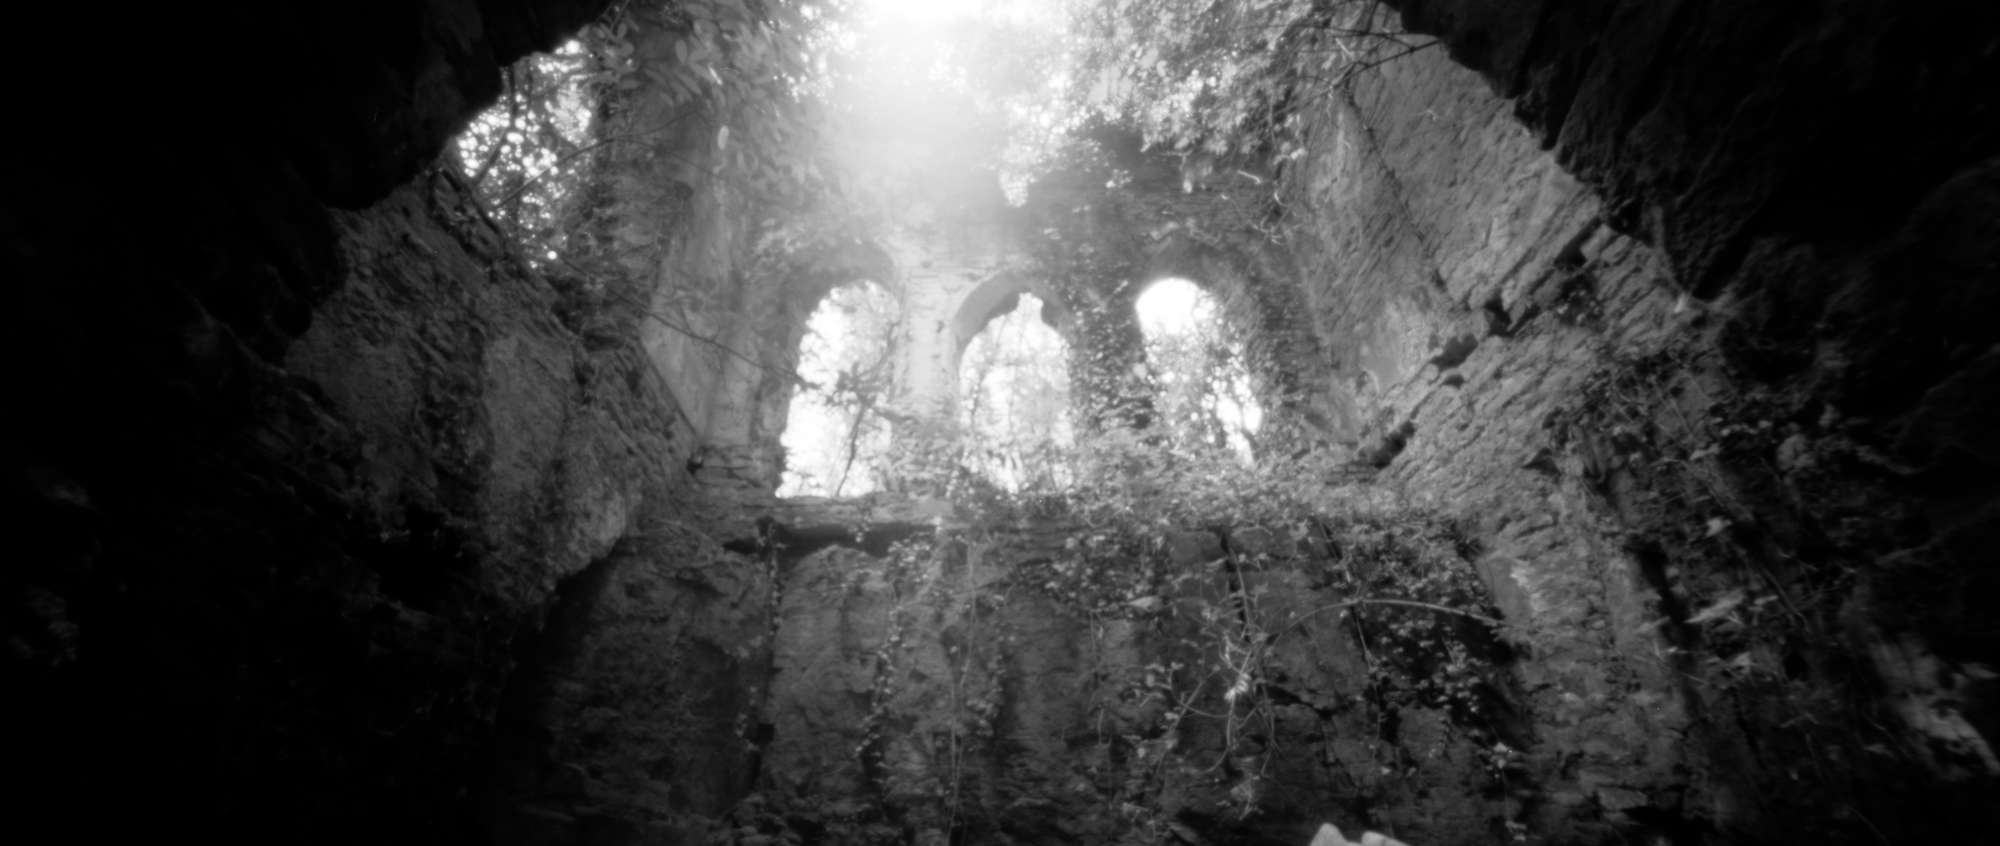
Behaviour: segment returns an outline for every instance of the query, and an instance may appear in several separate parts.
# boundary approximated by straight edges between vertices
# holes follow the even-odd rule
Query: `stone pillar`
[[[893,394],[885,412],[893,423],[893,451],[901,481],[924,487],[921,480],[942,478],[952,461],[951,448],[955,442],[959,355],[970,338],[962,315],[970,299],[1002,270],[1005,247],[984,228],[968,226],[949,237],[905,236],[894,241],[891,248],[898,268],[898,289],[903,308]],[[970,328],[975,334],[985,323]]]

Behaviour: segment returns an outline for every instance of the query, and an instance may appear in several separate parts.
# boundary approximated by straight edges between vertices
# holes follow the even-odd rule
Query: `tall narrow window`
[[[799,374],[805,383],[793,396],[781,442],[786,452],[786,468],[777,494],[784,496],[858,496],[881,488],[881,463],[889,448],[890,429],[883,412],[892,388],[896,339],[898,334],[898,303],[892,294],[869,282],[838,288],[826,296],[809,319],[800,352]]]
[[[1072,444],[1066,348],[1062,337],[1040,319],[1043,303],[1031,294],[1021,294],[1018,307],[993,319],[968,345],[960,358],[958,418],[965,440],[965,465],[1001,487],[1016,491],[1057,487],[1067,482],[1060,454]]]
[[[1159,388],[1154,404],[1160,421],[1175,446],[1191,449],[1228,449],[1246,462],[1253,457],[1263,412],[1254,395],[1242,344],[1228,331],[1216,300],[1189,280],[1168,277],[1153,284],[1137,299],[1136,307],[1145,342],[1148,361]]]

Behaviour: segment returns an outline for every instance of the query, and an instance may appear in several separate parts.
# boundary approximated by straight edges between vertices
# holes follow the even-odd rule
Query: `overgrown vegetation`
[[[1279,786],[1305,766],[1367,773],[1351,800],[1419,789],[1418,760],[1444,742],[1477,759],[1461,775],[1504,787],[1512,752],[1497,705],[1508,659],[1468,559],[1476,553],[1459,525],[1436,514],[1353,504],[1297,524],[1239,525],[1225,531],[1172,529],[1144,517],[1085,527],[1071,514],[1020,520],[967,515],[934,535],[895,547],[849,574],[882,612],[881,635],[866,659],[873,680],[849,754],[887,811],[855,817],[832,799],[812,805],[816,823],[866,842],[906,842],[935,833],[1007,830],[996,796],[1079,804],[1063,818],[1093,817],[1094,832],[1171,835],[1165,825],[1189,810],[1236,822],[1284,808]],[[1063,723],[1064,762],[1030,762],[1023,747],[1021,722],[1070,714],[1078,703],[1088,708],[1082,724]],[[1051,642],[1050,632],[1071,628],[1084,642]],[[1036,686],[1077,684],[1073,700]],[[1429,735],[1406,736],[1412,719],[1427,721]]]
[[[1144,827],[1194,792],[1226,802],[1238,820],[1262,811],[1273,768],[1329,721],[1362,728],[1370,771],[1397,760],[1403,722],[1418,711],[1440,714],[1465,747],[1482,750],[1486,779],[1503,786],[1515,763],[1507,729],[1509,647],[1471,562],[1479,553],[1466,528],[1451,519],[1377,498],[1341,457],[1313,453],[1278,468],[1247,465],[1225,449],[1194,456],[1142,433],[1116,432],[1084,440],[1064,455],[1072,480],[1060,489],[1007,490],[978,483],[962,468],[944,470],[943,492],[959,497],[957,514],[934,545],[898,550],[891,565],[901,598],[878,667],[906,660],[922,626],[973,619],[989,626],[1026,600],[1057,609],[1107,640],[1090,690],[1108,800],[1118,807],[1153,808],[1126,821]],[[938,718],[916,716],[904,668],[879,676],[870,723],[879,741],[921,720],[933,724],[928,772],[954,810],[978,776],[964,761],[990,754],[1003,652],[1019,647],[1001,637],[969,638],[961,624],[942,624],[952,660],[950,710]],[[1008,561],[992,582],[966,576],[963,546],[982,543]],[[1329,651],[1350,655],[1358,676],[1331,676],[1304,657]],[[921,665],[919,676],[942,675]]]
[[[1081,44],[1073,99],[1080,107],[1141,129],[1148,143],[1211,163],[1221,160],[1274,164],[1303,153],[1297,114],[1313,99],[1334,93],[1354,74],[1431,45],[1431,40],[1402,33],[1392,13],[1373,0],[1249,0],[1221,3],[1192,0],[1103,0],[1082,5],[1076,17]]]
[[[1932,596],[1907,608],[1869,572],[1883,556],[1894,559],[1912,545],[1907,503],[1861,494],[1847,480],[1890,467],[1892,460],[1846,435],[1843,417],[1831,406],[1792,407],[1777,393],[1738,394],[1717,373],[1723,362],[1681,346],[1615,359],[1585,384],[1572,408],[1549,422],[1574,463],[1573,469],[1629,533],[1631,553],[1653,595],[1651,627],[1665,645],[1657,660],[1706,708],[1734,714],[1731,722],[1705,727],[1705,741],[1746,764],[1734,777],[1796,826],[1819,825],[1812,837],[1840,837],[1907,798],[1860,787],[1863,773],[1904,772],[1916,784],[1940,771],[1976,772],[1994,766],[1988,753],[1950,706],[1917,708],[1906,703],[1953,701],[1958,680],[1909,642],[1870,642],[1874,667],[1849,650],[1869,633],[1854,623],[1863,614],[1935,615],[1942,605]],[[1901,714],[1882,707],[1879,690],[1886,683],[1898,687]],[[1880,676],[1883,655],[1893,655],[1887,680]]]
[[[506,70],[501,100],[473,121],[452,150],[458,169],[477,189],[498,226],[511,235],[529,262],[568,284],[586,287],[603,308],[651,308],[653,277],[677,242],[669,233],[721,208],[752,218],[750,241],[779,251],[853,235],[824,139],[828,58],[841,36],[840,2],[701,0],[677,4],[623,0],[555,51],[525,58]],[[702,293],[701,279],[667,280],[693,294]]]
[[[1108,666],[1096,685],[1099,743],[1130,778],[1107,794],[1136,807],[1160,802],[1159,769],[1184,738],[1240,817],[1266,802],[1261,784],[1296,715],[1365,713],[1370,740],[1393,745],[1402,713],[1427,710],[1487,746],[1506,659],[1464,529],[1445,518],[1375,502],[1346,450],[1258,438],[1239,412],[1251,399],[1240,350],[1218,325],[1149,352],[1101,343],[1071,357],[1110,374],[1105,385],[1050,372],[1038,384],[1068,383],[1135,411],[1079,422],[1080,436],[982,437],[980,410],[960,422],[893,420],[888,404],[897,316],[834,295],[874,342],[807,375],[836,417],[834,463],[811,469],[825,495],[856,493],[855,479],[955,505],[948,534],[964,541],[1059,527],[1065,539],[1045,556],[1014,562],[1004,577],[959,593],[948,590],[949,543],[895,549],[886,566],[900,593],[878,654],[857,761],[879,785],[903,778],[890,770],[921,759],[937,824],[954,829],[971,797],[968,760],[991,750],[1003,693],[998,632],[978,629],[1018,598],[1047,603],[1089,624],[1147,632],[1142,659]],[[842,86],[828,59],[843,34],[837,5],[700,0],[673,4],[626,3],[563,49],[512,69],[503,101],[476,122],[459,147],[462,169],[527,255],[577,301],[637,310],[697,338],[702,323],[745,317],[739,289],[764,267],[698,253],[718,244],[763,258],[900,227],[923,236],[982,199],[937,175],[988,167],[1017,154],[993,128],[1024,121],[1053,136],[1095,119],[1136,127],[1151,143],[1200,162],[1282,163],[1298,151],[1297,110],[1350,73],[1420,46],[1378,27],[1387,17],[1370,2],[1106,0],[1081,5],[1074,29],[1027,61],[990,71],[1005,93],[978,109],[911,115],[892,106],[977,102],[981,84],[948,50],[898,79],[904,86],[935,72],[938,90],[869,104],[836,101]],[[1281,656],[1353,644],[1362,658],[1356,692],[1336,696]],[[905,640],[937,619],[959,619],[941,662],[914,664]],[[1080,244],[1066,278],[1097,284],[1131,268]],[[1188,551],[1189,535],[1223,539],[1214,554]],[[906,686],[918,672],[947,693],[942,699]],[[894,422],[897,444],[871,460],[863,444],[885,442]],[[1023,415],[1023,429],[1053,429],[1045,415]],[[868,130],[835,142],[835,130],[873,121]],[[870,154],[841,162],[842,143]]]
[[[603,38],[594,31],[560,46],[555,52],[527,56],[504,70],[500,102],[475,118],[450,151],[461,173],[472,184],[500,223],[536,262],[547,262],[566,245],[564,226],[568,203],[584,176],[588,150],[597,126],[597,103],[615,76],[585,45]]]
[[[1300,153],[1298,110],[1360,72],[1432,44],[1402,33],[1375,0],[1096,0],[1074,3],[990,4],[975,17],[949,18],[935,34],[858,31],[855,8],[845,0],[694,0],[680,4],[624,0],[554,52],[527,57],[505,71],[501,100],[474,120],[451,151],[459,170],[476,186],[496,217],[538,265],[603,248],[607,230],[628,221],[597,219],[616,209],[595,191],[618,183],[620,158],[672,156],[758,199],[761,239],[780,249],[880,233],[883,227],[925,225],[966,197],[939,194],[940,179],[962,193],[956,173],[998,169],[1019,175],[1048,168],[1069,149],[1069,137],[1086,125],[1121,124],[1141,130],[1149,144],[1201,160],[1276,164]],[[706,149],[690,150],[685,138],[704,139]],[[624,184],[628,196],[650,186]]]

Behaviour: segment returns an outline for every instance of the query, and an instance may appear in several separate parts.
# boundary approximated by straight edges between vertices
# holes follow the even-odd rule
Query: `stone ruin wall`
[[[1597,369],[1662,348],[1687,328],[1696,311],[1673,308],[1678,295],[1654,251],[1605,227],[1596,195],[1562,170],[1480,78],[1432,51],[1392,63],[1313,114],[1318,142],[1293,176],[1309,225],[1298,228],[1312,318],[1364,428],[1361,436],[1383,468],[1378,480],[1420,504],[1477,517],[1485,550],[1479,565],[1497,604],[1513,624],[1563,633],[1516,666],[1538,736],[1529,754],[1547,801],[1613,820],[1655,802],[1677,805],[1689,763],[1681,740],[1690,718],[1660,654],[1667,647],[1645,624],[1659,612],[1613,521],[1594,507],[1588,489],[1540,457],[1560,449],[1547,425]],[[1590,280],[1582,300],[1572,302],[1581,279]]]
[[[810,756],[765,731],[797,647],[780,625],[830,573],[867,573],[886,537],[786,565],[768,553],[772,528],[852,524],[718,493],[761,485],[784,396],[751,367],[660,327],[594,336],[559,319],[563,294],[525,275],[447,177],[406,182],[489,88],[497,64],[589,16],[588,3],[423,10],[421,49],[327,57],[270,50],[272,96],[220,126],[226,154],[154,163],[152,194],[191,198],[183,215],[110,223],[40,176],[20,183],[41,211],[10,249],[32,319],[17,381],[47,414],[26,437],[39,457],[21,493],[34,547],[58,550],[18,577],[39,599],[22,632],[23,758],[46,776],[26,804],[105,834],[125,824],[84,808],[112,771],[154,785],[123,817],[231,836],[285,829],[324,838],[624,843],[682,839],[776,777],[768,755]],[[1922,30],[1942,56],[1990,10],[1941,30],[1877,3],[1847,20],[1683,3],[1658,8],[1401,2],[1493,89],[1432,51],[1391,66],[1311,113],[1321,143],[1287,179],[1300,227],[1287,256],[1250,261],[1244,289],[1301,279],[1265,313],[1304,303],[1286,346],[1327,430],[1360,443],[1388,496],[1453,505],[1482,517],[1480,569],[1509,619],[1548,624],[1571,636],[1516,663],[1541,821],[1587,837],[1614,823],[1836,829],[1910,797],[1869,776],[1909,782],[1947,812],[1986,785],[1966,742],[1993,726],[1962,663],[1990,651],[1990,582],[1975,565],[1992,545],[1992,364],[1993,126],[1953,87],[1853,71],[1834,46],[1857,38],[1906,59]],[[1660,656],[1706,649],[1693,613],[1726,594],[1730,568],[1805,589],[1844,569],[1838,626],[1801,626],[1797,649],[1745,648],[1741,682],[1690,692],[1677,678],[1719,670]],[[699,258],[730,221],[682,225],[670,260],[713,273],[747,323],[699,325],[767,362],[790,354],[769,329],[803,317],[797,291],[866,275],[791,273]],[[981,682],[1043,685],[1003,706],[1026,745],[1008,756],[1037,795],[1061,795],[1064,769],[1090,762],[1037,747],[1079,713],[1057,684],[1081,658],[1046,646]],[[1902,721],[1882,736],[1888,761],[1853,743],[1828,760],[1787,696],[1857,686]],[[913,575],[959,586],[912,648],[932,658],[990,570]],[[1297,784],[1378,752],[1339,749],[1356,731],[1297,747]],[[1077,643],[1082,623],[1044,608],[1013,619],[1031,643]],[[1410,736],[1440,741],[1453,778],[1475,774],[1477,761],[1436,717],[1414,719]],[[1374,814],[1419,825],[1444,797],[1375,795]],[[1581,415],[1575,400],[1612,392],[1640,398],[1623,418]],[[1434,843],[1484,833],[1484,810],[1439,820]],[[845,625],[866,623],[892,579],[863,582]],[[1879,123],[1843,133],[1839,96],[1880,109]],[[342,141],[321,149],[244,127],[260,121]],[[1945,79],[1990,79],[1990,58],[1934,68]],[[1850,775],[1786,789],[1806,760]],[[698,468],[689,462],[708,441],[750,450]],[[930,525],[883,503],[873,525]],[[1707,480],[1723,494],[1672,496],[1674,486]],[[874,651],[881,633],[860,627],[850,646]],[[1865,79],[1857,91],[1826,92],[1822,79]],[[412,103],[396,81],[430,80]],[[1702,472],[1651,469],[1667,456]],[[109,230],[130,252],[96,250]]]

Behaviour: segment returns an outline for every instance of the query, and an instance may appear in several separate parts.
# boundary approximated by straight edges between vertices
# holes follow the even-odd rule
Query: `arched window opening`
[[[1222,319],[1219,303],[1194,283],[1177,277],[1156,281],[1137,298],[1136,307],[1149,367],[1156,382],[1155,410],[1165,437],[1180,449],[1227,449],[1246,463],[1253,459],[1264,411],[1256,400],[1242,342],[1235,339]]]
[[[1009,491],[1057,489],[1069,483],[1067,462],[1062,457],[1073,444],[1066,345],[1061,335],[1042,321],[1043,302],[1032,294],[1021,293],[1016,308],[993,319],[968,344],[959,360],[958,424],[965,438],[962,462],[970,470]]]
[[[896,341],[899,330],[899,304],[893,295],[876,284],[864,282],[830,291],[811,315],[801,345],[798,372],[806,384],[793,395],[781,441],[787,461],[778,492],[780,496],[857,496],[881,489],[883,482],[883,465],[890,446],[890,427],[883,413],[893,387]]]

